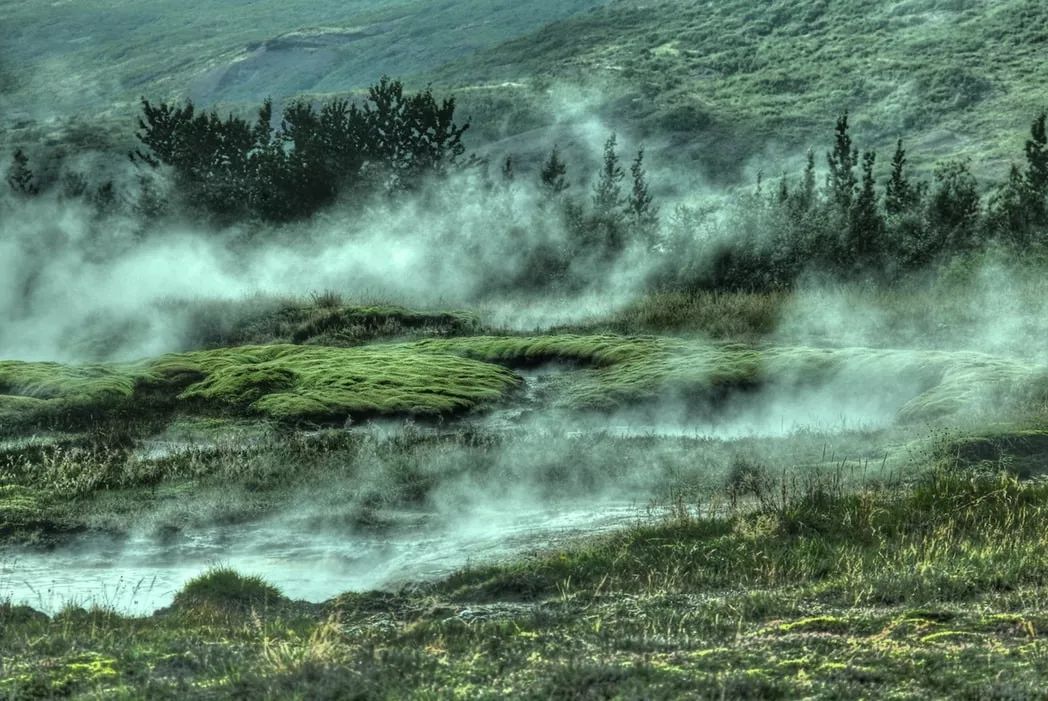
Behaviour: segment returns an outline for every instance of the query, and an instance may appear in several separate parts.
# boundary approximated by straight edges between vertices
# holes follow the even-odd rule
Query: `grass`
[[[800,154],[810,145],[828,144],[835,115],[850,109],[858,144],[886,154],[900,135],[906,139],[912,164],[923,170],[942,157],[972,157],[977,173],[1003,178],[1009,161],[1020,159],[1029,121],[1048,101],[1048,90],[1028,68],[1038,60],[1048,28],[1048,10],[1024,0],[941,3],[923,0],[867,7],[853,1],[824,4],[800,0],[777,0],[758,11],[742,0],[730,0],[711,7],[698,2],[618,0],[601,11],[577,15],[438,69],[437,80],[448,85],[513,83],[527,85],[488,92],[492,115],[526,112],[522,105],[531,105],[533,113],[520,118],[521,132],[554,125],[549,117],[570,91],[546,91],[559,80],[581,86],[575,93],[612,126],[660,147],[651,151],[653,161],[692,166],[698,161],[711,178],[731,181],[742,177],[748,160],[760,157],[766,172],[788,166],[769,159],[769,153]],[[487,115],[482,100],[475,113]],[[498,121],[506,134],[516,131]]]
[[[78,367],[44,363],[11,362],[0,365],[0,416],[12,425],[52,420],[96,420],[101,415],[141,410],[148,403],[148,412],[181,407],[232,412],[290,421],[340,421],[386,415],[440,416],[466,411],[502,398],[519,386],[519,378],[501,367],[446,354],[419,353],[406,346],[343,348],[277,345],[217,349],[172,355],[136,364]]]
[[[460,353],[471,358],[518,367],[550,362],[573,363],[593,368],[568,393],[563,402],[572,409],[611,409],[628,407],[640,402],[673,399],[701,404],[722,398],[727,393],[751,390],[770,385],[788,386],[820,385],[843,375],[859,385],[866,383],[900,382],[912,387],[912,398],[900,409],[900,418],[907,421],[925,421],[990,404],[999,410],[1005,408],[996,401],[1015,396],[1023,406],[1043,404],[1048,388],[1044,371],[1036,365],[970,352],[902,351],[860,348],[756,347],[737,344],[710,343],[652,337],[586,336],[566,334],[541,337],[482,337],[421,341],[414,346],[425,351]]]
[[[152,98],[195,96],[207,102],[258,102],[270,94],[278,99],[309,90],[345,91],[370,85],[383,74],[401,75],[419,72],[593,6],[593,0],[533,3],[525,7],[485,0],[478,6],[453,3],[438,8],[418,0],[264,3],[253,10],[250,24],[235,21],[226,6],[194,1],[176,8],[158,0],[116,8],[98,0],[89,0],[64,13],[7,1],[2,4],[6,15],[23,30],[5,41],[5,59],[33,73],[34,81],[51,81],[56,107],[75,105],[109,109],[116,103],[128,104],[144,93]],[[73,89],[74,84],[94,86],[89,91]],[[109,12],[107,22],[98,21],[102,11]]]
[[[261,335],[307,329],[300,341],[199,350],[131,363],[82,366],[9,362],[0,364],[6,440],[0,443],[0,545],[66,545],[75,534],[164,537],[214,526],[258,523],[308,502],[310,533],[381,532],[478,499],[510,508],[522,491],[540,503],[618,495],[657,500],[667,517],[553,546],[504,562],[476,562],[450,576],[389,592],[347,593],[322,603],[294,602],[263,579],[224,567],[211,568],[184,586],[167,609],[141,619],[72,605],[52,616],[0,602],[0,698],[842,698],[1036,698],[1046,682],[1048,607],[1048,485],[1043,476],[1046,445],[1038,413],[1048,399],[1048,380],[1037,362],[968,351],[780,345],[764,326],[788,317],[796,300],[771,296],[654,298],[593,326],[613,330],[617,322],[681,335],[622,335],[582,329],[544,335],[462,335],[485,331],[472,316],[352,306],[332,294],[282,318],[233,314],[225,328]],[[889,428],[728,440],[574,434],[558,421],[581,409],[613,412],[649,403],[663,411],[675,401],[712,410],[731,397],[778,389],[791,396],[809,387],[872,396],[898,384],[898,422]],[[521,431],[485,431],[465,423],[350,431],[307,426],[368,417],[436,417],[530,401],[549,422]],[[546,363],[565,369],[554,388],[534,399],[521,398],[519,374]],[[64,412],[90,418],[88,431],[55,434],[25,420],[32,413],[53,419]],[[353,345],[369,333],[393,325],[405,340]],[[359,324],[370,328],[341,347],[321,345]],[[150,441],[175,447],[150,453]]]
[[[167,357],[156,361],[150,369],[165,378],[190,377],[198,378],[179,393],[178,399],[231,406],[278,420],[327,420],[392,415],[438,416],[462,412],[503,398],[520,383],[518,377],[499,367],[449,355],[419,354],[404,346],[341,349],[318,347],[273,345],[197,352]]]
[[[69,367],[54,364],[9,362],[0,365],[0,409],[11,424],[74,416],[96,418],[111,411],[131,411],[148,400],[154,412],[159,406],[191,413],[219,411],[291,422],[336,422],[380,416],[441,417],[506,402],[522,382],[510,369],[558,362],[575,367],[555,404],[570,409],[615,410],[669,399],[707,409],[728,395],[768,387],[815,387],[845,378],[855,383],[898,384],[904,396],[898,417],[905,421],[925,421],[991,406],[996,410],[1023,410],[1045,403],[1048,392],[1044,370],[1038,365],[970,352],[906,351],[855,348],[764,347],[642,336],[558,334],[545,336],[476,336],[349,348],[284,345],[251,346],[182,353],[129,365]]]
[[[235,300],[163,300],[157,304],[157,314],[172,318],[174,324],[181,322],[185,329],[183,344],[186,349],[286,343],[338,346],[356,346],[379,340],[390,340],[437,336],[469,335],[481,329],[481,322],[474,313],[458,310],[422,310],[381,302],[350,304],[335,292],[315,293],[309,300],[258,296]]]
[[[681,512],[664,522],[584,541],[516,563],[470,569],[412,591],[343,595],[322,604],[266,607],[264,601],[280,595],[262,582],[227,571],[213,571],[190,583],[176,597],[204,601],[227,615],[203,617],[177,607],[150,618],[128,618],[102,610],[68,609],[50,618],[20,607],[0,606],[0,692],[10,697],[206,698],[221,697],[282,698],[620,698],[840,698],[844,696],[915,698],[1036,698],[1045,684],[1047,610],[1043,606],[1048,569],[1044,528],[1048,495],[1044,481],[1025,482],[1003,473],[942,469],[908,482],[841,490],[833,480],[815,480],[785,491],[786,498],[719,516]],[[245,600],[255,613],[243,615]]]
[[[244,614],[270,606],[275,607],[287,601],[277,588],[273,587],[257,576],[245,576],[227,567],[215,567],[186,583],[175,596],[171,607],[177,611],[211,614]]]

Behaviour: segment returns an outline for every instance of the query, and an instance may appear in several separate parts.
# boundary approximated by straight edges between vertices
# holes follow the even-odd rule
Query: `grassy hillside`
[[[551,81],[563,80],[587,86],[590,104],[608,123],[634,130],[637,136],[660,144],[664,159],[708,164],[711,175],[737,176],[746,158],[772,151],[763,164],[771,174],[779,165],[774,152],[799,153],[813,142],[821,152],[831,137],[834,114],[850,109],[859,145],[880,148],[884,164],[896,137],[906,136],[916,162],[961,155],[973,157],[976,170],[999,172],[1010,159],[1021,159],[1022,138],[1035,111],[1048,103],[1048,83],[1041,63],[1048,44],[1048,6],[1028,0],[912,0],[892,3],[824,2],[809,0],[776,0],[758,5],[742,0],[641,2],[620,0],[607,8],[568,19],[440,69],[436,75],[447,85],[528,83],[533,87],[513,88],[519,98],[534,101],[540,113],[558,101],[544,91]],[[492,114],[504,113],[509,96],[504,89],[487,91],[477,104],[489,104]],[[503,125],[504,135],[536,127],[522,118],[520,130]]]
[[[1048,31],[1048,8],[1030,0],[918,0],[870,5],[854,1],[774,0],[757,8],[741,0],[707,3],[677,0],[657,2],[579,0],[515,4],[504,1],[425,3],[414,0],[336,3],[253,3],[248,20],[229,3],[169,4],[156,0],[119,6],[88,0],[61,9],[28,3],[0,3],[16,32],[0,40],[6,65],[0,82],[22,89],[7,105],[7,121],[33,121],[84,106],[106,111],[129,132],[136,97],[195,98],[203,104],[257,104],[264,96],[335,95],[368,85],[383,73],[408,77],[408,83],[453,89],[474,124],[470,147],[516,154],[525,164],[557,140],[577,160],[596,137],[583,127],[615,128],[649,145],[654,165],[682,167],[716,181],[735,182],[762,166],[770,175],[795,163],[808,145],[824,151],[836,113],[850,109],[857,143],[881,150],[881,169],[897,136],[907,137],[913,163],[926,168],[943,157],[970,156],[977,174],[1000,176],[1010,160],[1020,159],[1025,130],[1035,111],[1048,103],[1048,86],[1039,67]]]
[[[23,99],[12,100],[15,116],[39,117],[88,105],[93,108],[118,107],[144,94],[156,97],[195,97],[203,101],[257,101],[268,95],[283,97],[307,90],[339,91],[367,86],[384,73],[395,75],[419,73],[600,4],[598,0],[569,0],[517,3],[500,0],[431,3],[418,0],[322,2],[264,0],[260,2],[191,0],[181,3],[153,0],[131,3],[113,3],[100,0],[55,4],[4,1],[0,3],[5,29],[0,48],[6,63],[22,77]]]

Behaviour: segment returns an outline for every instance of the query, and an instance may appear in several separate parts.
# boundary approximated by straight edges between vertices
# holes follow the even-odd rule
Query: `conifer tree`
[[[859,160],[858,149],[853,146],[849,133],[848,113],[846,112],[838,117],[835,133],[835,142],[833,151],[826,154],[829,168],[828,179],[828,184],[832,200],[842,212],[847,213],[851,208],[857,186],[857,181],[854,170]]]
[[[903,140],[899,138],[891,165],[891,175],[886,185],[885,200],[885,209],[888,214],[896,215],[911,211],[918,203],[920,192],[919,188],[909,181],[905,171],[907,161],[906,152],[903,148]]]
[[[560,156],[558,145],[554,145],[553,149],[541,168],[540,175],[543,190],[549,198],[558,196],[569,188],[569,184],[566,179],[567,168]]]
[[[777,199],[776,203],[780,206],[784,206],[789,202],[791,193],[790,192],[786,174],[784,171],[779,178],[779,187],[777,193]]]
[[[606,218],[613,217],[615,212],[623,206],[623,199],[621,184],[626,175],[620,164],[616,151],[617,137],[613,133],[605,143],[603,162],[598,181],[594,187],[593,202],[595,215],[600,218]]]
[[[1048,133],[1046,133],[1046,121],[1048,121],[1048,113],[1042,111],[1031,124],[1031,138],[1026,141],[1025,148],[1027,164],[1027,170],[1025,174],[1025,182],[1029,192],[1029,201],[1028,205],[1031,209],[1031,220],[1037,224],[1048,224]]]
[[[806,161],[800,186],[789,193],[787,203],[789,213],[796,219],[800,217],[811,209],[815,203],[816,195],[816,186],[815,157],[813,148],[808,148],[806,156]]]
[[[639,235],[645,239],[648,245],[652,245],[655,232],[658,226],[658,207],[654,203],[649,187],[643,165],[644,157],[644,149],[640,148],[631,166],[631,173],[633,181],[632,191],[626,204],[627,215]]]
[[[852,257],[852,263],[857,266],[864,266],[874,263],[881,252],[884,223],[877,208],[877,198],[873,173],[876,157],[875,152],[865,152],[862,159],[862,185],[852,207],[850,215],[850,243],[848,252]]]
[[[39,194],[39,187],[35,180],[34,174],[29,167],[29,158],[20,147],[13,155],[11,169],[7,178],[7,182],[13,191],[22,196],[34,196]]]

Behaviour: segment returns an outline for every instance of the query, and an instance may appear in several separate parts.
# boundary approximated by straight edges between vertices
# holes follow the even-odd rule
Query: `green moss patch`
[[[210,570],[186,583],[175,596],[172,607],[178,611],[241,613],[256,609],[284,604],[288,601],[278,589],[264,581],[261,577],[243,575],[230,568],[219,567]]]
[[[9,531],[32,526],[41,522],[44,506],[42,497],[36,490],[16,485],[0,485],[0,534]]]
[[[613,410],[666,399],[706,407],[732,393],[771,387],[817,389],[834,381],[860,395],[892,387],[901,406],[897,415],[902,422],[917,423],[978,411],[1015,412],[1048,400],[1048,374],[1043,367],[971,352],[907,351],[860,348],[759,347],[654,337],[566,334],[530,337],[478,336],[348,348],[281,344],[227,348],[170,355],[136,364],[101,366],[65,366],[52,363],[0,363],[0,420],[77,413],[89,416],[120,408],[180,409],[193,413],[223,412],[288,421],[330,421],[392,415],[430,417],[457,414],[508,399],[522,381],[510,369],[558,362],[572,369],[553,404],[572,409]]]
[[[758,347],[735,344],[717,344],[653,337],[556,335],[535,337],[483,337],[426,340],[412,346],[426,352],[453,353],[515,368],[551,362],[585,366],[594,372],[580,374],[564,402],[572,409],[614,409],[640,402],[667,398],[702,402],[718,399],[728,392],[749,390],[771,385],[786,387],[817,386],[837,380],[853,385],[857,394],[880,391],[888,383],[912,394],[899,410],[899,418],[906,423],[928,421],[970,410],[991,409],[995,411],[1042,402],[1048,397],[1048,369],[979,353],[852,348]]]
[[[502,398],[521,383],[519,378],[504,368],[447,354],[423,354],[404,346],[378,346],[350,349],[302,346],[274,345],[204,351],[165,357],[153,363],[150,370],[163,378],[192,377],[197,379],[182,390],[177,399],[224,405],[283,420],[323,419],[381,415],[439,416],[465,411]]]
[[[450,354],[421,353],[408,346],[392,345],[354,348],[272,345],[220,349],[172,355],[133,365],[79,367],[45,363],[6,363],[0,366],[0,385],[8,394],[0,396],[0,418],[21,422],[66,415],[73,407],[83,412],[103,413],[135,400],[143,411],[169,406],[194,411],[231,411],[285,420],[332,420],[389,415],[437,416],[466,411],[504,397],[520,384],[520,378],[502,367]]]

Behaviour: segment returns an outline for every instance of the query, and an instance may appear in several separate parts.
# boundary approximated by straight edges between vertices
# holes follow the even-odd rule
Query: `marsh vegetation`
[[[151,2],[163,32],[126,7],[95,42],[66,37],[61,47],[32,29],[0,56],[0,318],[0,699],[97,698],[538,698],[1039,698],[1047,682],[1048,482],[1048,95],[1030,70],[1048,14],[1025,3],[907,1],[882,8],[785,0],[758,12],[742,3],[483,3],[493,13],[462,38],[466,4],[398,3],[282,4],[283,19],[232,29],[177,49],[216,12],[201,5],[182,23]],[[61,88],[47,52],[84,61],[108,51],[116,84],[44,107],[30,99],[42,80]],[[145,57],[142,36],[170,37]],[[419,48],[422,26],[445,34]],[[38,73],[12,73],[11,55]],[[982,46],[1002,46],[991,64]]]

